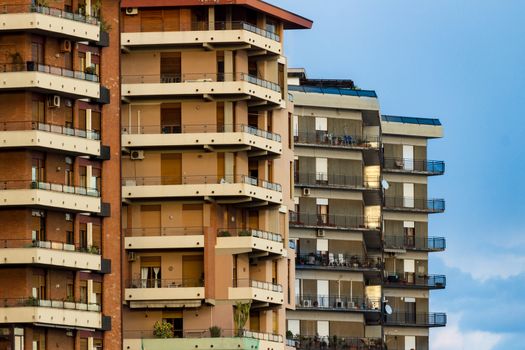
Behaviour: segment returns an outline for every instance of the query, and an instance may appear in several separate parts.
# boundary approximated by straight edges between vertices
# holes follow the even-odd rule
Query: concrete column
[[[214,6],[210,6],[208,9],[208,18],[209,30],[215,30],[215,8]]]
[[[225,81],[231,81],[235,80],[234,74],[235,70],[234,63],[233,51],[226,51],[225,49],[224,54],[224,65]]]
[[[92,234],[93,224],[91,223],[87,223],[87,246],[90,247],[92,246],[93,240]]]
[[[234,117],[233,102],[229,101],[225,101],[227,102],[224,102],[224,119],[225,131],[228,132],[232,132],[235,130],[234,125],[235,124]]]

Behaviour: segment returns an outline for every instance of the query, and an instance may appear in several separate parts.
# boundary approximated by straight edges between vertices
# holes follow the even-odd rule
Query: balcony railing
[[[358,338],[351,336],[343,336],[339,335],[335,336],[299,335],[294,337],[295,347],[299,350],[383,350],[381,339],[377,338]]]
[[[284,242],[280,234],[268,232],[262,230],[249,228],[247,229],[228,228],[226,229],[219,229],[217,235],[219,237],[252,237],[264,239],[280,243]]]
[[[220,82],[241,81],[245,81],[252,84],[281,93],[281,88],[278,84],[244,73],[184,73],[180,74],[164,74],[142,75],[122,75],[122,84],[156,84],[160,83],[164,84],[183,83],[201,83]]]
[[[435,175],[439,175],[444,174],[445,170],[445,163],[442,161],[430,160],[426,160],[403,158],[384,158],[384,169],[388,170],[392,170],[406,172],[417,172],[430,174]]]
[[[181,288],[204,287],[204,279],[156,279],[152,278],[148,279],[140,279],[136,279],[128,280],[126,284],[128,288],[166,288]]]
[[[42,182],[26,180],[5,180],[7,181],[0,180],[0,190],[12,190],[31,189],[35,189],[72,194],[88,196],[95,197],[100,197],[100,193],[98,189],[75,186],[71,186],[63,184],[59,184],[46,182]]]
[[[72,252],[87,253],[91,254],[100,255],[101,253],[100,248],[95,246],[84,246],[76,244],[70,244],[62,242],[34,240],[30,239],[4,239],[0,240],[0,244],[4,243],[0,248],[39,248]]]
[[[381,303],[379,298],[375,300],[364,297],[350,297],[330,295],[318,295],[314,294],[312,295],[296,295],[296,308],[301,309],[314,309],[318,310],[341,311],[379,311]]]
[[[401,236],[391,235],[385,234],[385,247],[395,249],[417,250],[430,251],[441,251],[445,250],[446,246],[446,241],[444,237],[419,237]]]
[[[324,254],[311,253],[307,254],[300,254],[296,256],[296,267],[321,267],[326,268],[355,270],[370,269],[381,269],[383,265],[381,261],[375,258],[370,258],[354,255],[332,253]]]
[[[214,330],[213,333],[209,329],[195,329],[175,330],[173,338],[164,338],[168,340],[171,339],[191,339],[214,338],[248,338],[283,343],[283,338],[281,335],[277,334],[257,332],[249,330],[237,329],[222,329]],[[153,330],[125,330],[123,333],[123,339],[158,339],[158,337],[154,335]]]
[[[46,6],[40,6],[32,4],[18,4],[15,3],[11,4],[0,4],[0,14],[27,13],[38,13],[55,17],[62,18],[75,21],[94,25],[98,25],[99,21],[96,17],[86,16],[81,14],[68,12],[60,9]]]
[[[17,72],[38,72],[50,74],[58,76],[83,80],[94,82],[99,82],[99,78],[96,74],[91,74],[79,71],[76,71],[64,68],[42,64],[31,61],[26,61],[28,62],[22,63],[0,64],[0,73]]]
[[[204,124],[174,125],[165,124],[161,125],[152,125],[130,126],[122,127],[122,134],[178,134],[201,133],[216,133],[241,132],[268,139],[274,141],[281,142],[281,136],[277,134],[251,126],[242,124],[224,125]]]
[[[447,317],[445,313],[423,313],[401,312],[396,312],[390,315],[386,315],[386,325],[413,326],[433,327],[438,326],[445,326],[447,322]]]
[[[0,123],[0,131],[22,131],[35,130],[48,132],[58,134],[77,137],[84,138],[92,140],[100,140],[100,132],[93,130],[85,130],[73,128],[66,126],[40,122],[36,121],[5,121]]]
[[[425,199],[421,198],[401,197],[391,197],[387,196],[385,199],[385,208],[392,209],[411,211],[411,210],[420,211],[431,212],[433,213],[444,212],[445,208],[445,203],[444,199]]]
[[[192,227],[163,227],[149,228],[128,228],[124,230],[126,237],[133,237],[156,236],[175,236],[198,235],[204,235],[204,227],[200,226],[194,226]]]
[[[349,175],[308,172],[300,172],[294,174],[295,185],[302,186],[314,186],[340,188],[379,188],[380,186],[379,176],[355,176]]]
[[[434,275],[416,276],[411,282],[405,279],[394,273],[384,271],[387,276],[384,280],[384,286],[403,287],[430,288],[431,289],[441,289],[446,287],[446,275]]]
[[[368,137],[345,134],[337,134],[325,131],[314,131],[312,132],[299,132],[294,135],[294,142],[297,144],[318,145],[345,148],[379,148],[379,137],[366,136]]]
[[[101,305],[93,303],[87,303],[75,301],[72,299],[68,302],[69,298],[65,298],[62,300],[56,300],[42,299],[31,297],[24,298],[18,298],[0,299],[0,307],[45,307],[61,309],[67,309],[83,311],[101,312]]]
[[[261,289],[274,292],[282,293],[283,289],[282,285],[278,284],[274,284],[270,282],[259,281],[250,279],[234,279],[233,282],[233,287],[236,288],[240,288],[247,287]]]
[[[323,228],[331,228],[354,229],[365,229],[366,227],[365,222],[373,221],[379,219],[370,218],[362,216],[354,216],[336,215],[322,214],[300,213],[294,212],[290,214],[290,226],[300,227],[303,226],[307,226]]]
[[[242,183],[260,187],[270,190],[281,192],[282,188],[280,184],[274,183],[244,175],[226,175],[222,176],[216,175],[191,175],[187,176],[163,176],[141,177],[127,177],[122,179],[122,186],[147,186],[170,185],[186,185],[190,184],[194,185],[199,184],[223,184]]]

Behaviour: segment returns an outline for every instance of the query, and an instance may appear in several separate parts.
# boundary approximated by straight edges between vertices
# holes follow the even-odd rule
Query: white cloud
[[[457,350],[469,350],[473,349],[480,350],[493,350],[505,337],[505,335],[497,333],[478,331],[464,331],[459,329],[459,321],[461,318],[461,314],[449,314],[446,328],[441,328],[431,331],[430,348],[432,350],[448,350],[452,349]]]

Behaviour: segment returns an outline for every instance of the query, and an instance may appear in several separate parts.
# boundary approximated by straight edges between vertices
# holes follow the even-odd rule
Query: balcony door
[[[32,163],[32,171],[31,176],[32,176],[31,180],[37,187],[38,189],[38,184],[46,181],[45,172],[45,160],[44,155],[40,155],[36,156],[33,156]]]
[[[181,111],[181,104],[170,104],[168,105],[163,105],[161,111],[161,134],[167,134],[180,133],[182,132],[181,121],[182,114]],[[192,130],[187,131],[192,133]]]
[[[44,96],[40,95],[33,95],[32,102],[32,121],[35,123],[45,123],[46,120],[45,115],[46,108],[45,107],[45,100]],[[40,126],[36,126],[32,128],[38,129],[39,127]]]
[[[141,257],[140,282],[141,288],[161,288],[162,284],[161,281],[162,277],[161,264],[161,260],[160,256],[156,257]]]
[[[203,255],[187,255],[182,257],[182,286],[187,287],[191,287],[202,286],[204,279],[204,264]]]
[[[328,225],[329,223],[329,214],[328,199],[322,198],[317,198],[316,201],[317,206],[317,210],[318,224],[321,225]]]
[[[139,234],[146,236],[153,236],[162,234],[161,221],[161,205],[141,205],[140,210],[140,227],[142,232]]]
[[[162,185],[173,185],[182,184],[182,153],[162,153],[161,156],[161,181]]]
[[[32,241],[35,242],[45,242],[46,240],[46,223],[45,212],[43,211],[33,210],[32,213]]]
[[[161,83],[176,83],[181,82],[184,80],[191,80],[193,77],[187,77],[187,79],[182,79],[181,72],[182,74],[181,61],[181,56],[180,52],[162,52],[161,55],[160,69],[161,73]]]

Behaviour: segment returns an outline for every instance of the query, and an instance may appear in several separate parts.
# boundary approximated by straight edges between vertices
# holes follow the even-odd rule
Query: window
[[[101,190],[101,169],[97,168],[92,168],[92,175],[90,181],[90,186],[89,186],[93,193],[100,194]]]
[[[32,182],[45,182],[45,160],[42,156],[42,158],[36,158],[36,157],[32,159]]]
[[[66,228],[66,243],[69,244],[73,245],[75,244],[74,233],[74,214],[68,213],[65,214]]]
[[[99,252],[100,254],[101,242],[102,234],[101,229],[101,225],[97,223],[92,223],[91,228],[92,226],[92,243],[91,247],[93,252]]]
[[[87,224],[85,223],[80,223],[79,228],[79,243],[80,249],[85,251],[86,250],[88,249],[88,235]]]
[[[88,295],[87,281],[85,280],[81,280],[80,283],[80,300],[79,298],[80,303],[84,303],[87,304],[88,300],[87,294]]]
[[[100,138],[101,130],[101,113],[98,111],[92,110],[91,115],[91,128],[94,135],[98,135],[98,137],[94,139]]]
[[[327,184],[328,182],[328,159],[326,158],[316,158],[316,182],[319,184]]]
[[[163,317],[163,321],[168,323],[172,325],[173,326],[174,336],[176,338],[182,338],[183,336],[183,318],[181,314],[180,316],[178,316],[166,318]]]
[[[74,172],[73,159],[70,157],[66,157],[65,160],[65,185],[68,186],[74,186]]]
[[[32,56],[32,61],[33,61],[38,64],[44,64],[44,40],[41,38],[33,38],[33,40],[31,44]]]
[[[95,297],[95,298],[94,302],[98,305],[102,305],[102,283],[97,281],[93,281],[93,293]]]
[[[41,123],[45,123],[45,104],[44,97],[39,95],[35,95],[33,96],[32,105],[32,121],[35,122]]]
[[[318,223],[326,225],[329,221],[328,212],[328,199],[320,198],[316,198],[317,209]]]
[[[79,166],[79,187],[86,188],[87,188],[87,167],[85,166]]]
[[[46,348],[46,341],[45,343],[46,337],[45,330],[43,329],[33,328],[33,333],[32,350],[45,350]]]
[[[161,288],[161,257],[141,257],[141,278],[140,282],[141,288]]]
[[[32,241],[46,241],[45,216],[45,212],[41,211],[33,210],[32,213]]]
[[[65,99],[64,106],[65,104],[65,124],[64,126],[69,129],[73,129],[74,127],[74,122],[73,105],[72,101],[68,99]],[[68,130],[67,132],[72,135],[72,132]]]

